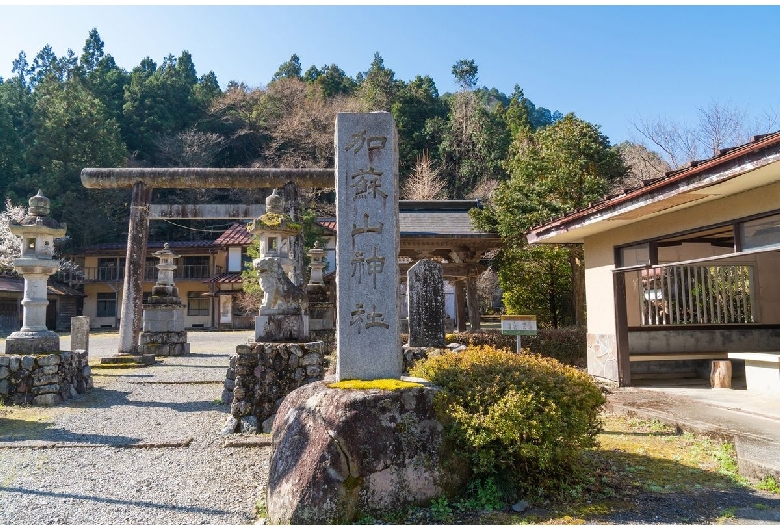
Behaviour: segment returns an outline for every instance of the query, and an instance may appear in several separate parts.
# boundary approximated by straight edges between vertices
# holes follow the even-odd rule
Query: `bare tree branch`
[[[432,200],[445,198],[446,190],[446,182],[439,176],[437,168],[433,168],[429,154],[426,150],[422,155],[417,157],[415,168],[411,175],[407,179],[402,190],[402,198],[410,200]]]

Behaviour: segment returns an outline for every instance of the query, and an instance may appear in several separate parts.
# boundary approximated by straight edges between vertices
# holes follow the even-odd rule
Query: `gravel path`
[[[270,450],[265,446],[226,447],[226,441],[241,435],[222,436],[220,432],[228,413],[228,406],[219,401],[229,355],[238,343],[246,342],[249,332],[193,332],[188,335],[193,353],[185,357],[165,358],[157,366],[109,371],[95,366],[98,357],[116,353],[117,334],[96,334],[90,337],[90,356],[96,388],[90,393],[52,408],[14,407],[13,416],[7,414],[12,407],[0,408],[0,451],[0,524],[243,524],[255,521],[257,500],[263,498]],[[60,346],[67,350],[70,342],[64,336]]]

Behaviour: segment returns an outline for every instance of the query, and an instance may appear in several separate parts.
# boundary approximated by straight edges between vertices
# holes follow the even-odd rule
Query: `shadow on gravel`
[[[154,508],[186,513],[217,515],[227,515],[232,514],[232,512],[216,509],[212,509],[190,506],[183,506],[172,504],[164,504],[149,502],[132,500],[125,497],[118,499],[113,499],[105,497],[67,493],[59,493],[23,488],[5,487],[0,484],[0,492],[17,493],[27,495],[33,495],[45,497],[64,498],[110,504],[126,505],[130,505],[142,508]]]
[[[180,356],[184,358],[201,357],[220,357],[229,358],[231,354],[225,353],[200,353],[192,352],[187,355]],[[167,361],[171,359],[175,359],[178,357],[165,357],[164,359]]]
[[[89,394],[81,396],[65,404],[71,408],[94,409],[108,409],[114,406],[127,406],[143,408],[168,408],[178,412],[194,412],[215,411],[226,412],[228,407],[219,401],[219,395],[215,393],[215,398],[211,400],[201,400],[181,402],[159,401],[150,401],[134,400],[129,397],[133,392],[120,391],[102,388],[94,388]],[[173,384],[171,386],[179,387],[183,385]],[[170,394],[174,394],[177,390],[172,390]],[[163,384],[153,386],[165,386]]]
[[[0,442],[38,441],[43,442],[60,442],[94,444],[100,445],[123,446],[140,442],[141,438],[122,436],[76,433],[63,429],[54,427],[52,423],[33,420],[25,420],[0,418]]]

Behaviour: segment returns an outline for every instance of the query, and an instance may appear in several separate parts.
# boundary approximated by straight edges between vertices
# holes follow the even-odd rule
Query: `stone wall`
[[[588,373],[593,376],[598,377],[617,382],[618,378],[617,353],[616,337],[611,334],[599,334],[587,333],[587,361]]]
[[[88,361],[88,354],[84,349],[71,352],[65,351],[51,354],[29,355],[0,354],[0,398],[12,404],[22,404],[29,403],[40,406],[53,405],[93,389],[93,381]]]
[[[262,423],[273,416],[285,396],[300,386],[323,379],[324,373],[324,344],[320,341],[305,343],[265,343],[261,342],[238,345],[235,354],[231,356],[225,380],[222,401],[231,405],[231,416],[225,428],[226,432],[256,432]]]

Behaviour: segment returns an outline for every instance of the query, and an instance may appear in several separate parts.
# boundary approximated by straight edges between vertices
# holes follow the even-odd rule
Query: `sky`
[[[457,91],[451,69],[459,59],[473,59],[479,67],[478,84],[510,95],[517,84],[535,105],[576,115],[601,127],[613,144],[638,138],[634,123],[665,118],[693,125],[700,109],[714,103],[741,108],[751,117],[780,112],[780,75],[777,34],[780,23],[780,6],[574,5],[393,5],[227,5],[138,5],[22,6],[0,5],[0,77],[10,78],[13,60],[24,50],[29,62],[48,43],[59,57],[70,48],[79,56],[90,29],[96,28],[105,44],[105,53],[113,55],[118,65],[129,71],[148,55],[159,65],[168,54],[179,56],[184,49],[191,53],[199,76],[213,70],[223,88],[233,79],[254,88],[267,84],[280,65],[297,53],[304,68],[335,63],[351,77],[368,69],[377,51],[400,80],[411,81],[418,75],[431,75],[440,93]]]

